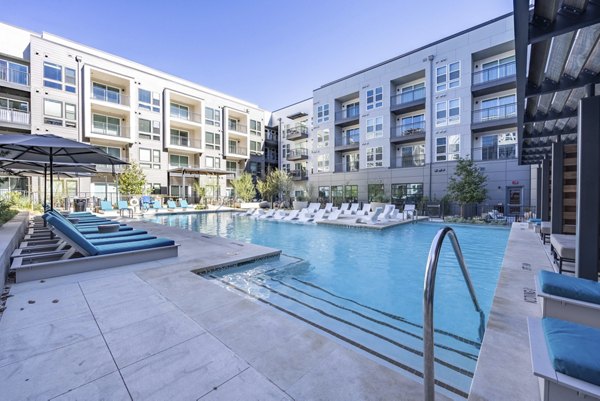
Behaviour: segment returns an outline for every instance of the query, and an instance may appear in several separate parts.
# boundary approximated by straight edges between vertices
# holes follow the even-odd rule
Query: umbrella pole
[[[43,180],[44,186],[44,191],[43,204],[43,208],[45,211],[47,204],[47,165],[44,165],[44,182]]]
[[[51,147],[50,150],[49,160],[50,170],[50,210],[53,210],[53,150]]]

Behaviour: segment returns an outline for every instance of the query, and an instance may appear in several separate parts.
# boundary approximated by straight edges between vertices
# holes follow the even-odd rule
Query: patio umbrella
[[[47,162],[50,175],[50,208],[53,209],[53,175],[55,163],[94,164],[106,164],[114,166],[128,163],[108,154],[104,151],[92,145],[49,134],[41,135],[15,134],[0,134],[0,157],[16,161],[21,160],[43,162]]]
[[[43,175],[44,179],[44,183],[46,183],[49,164],[49,162],[39,162],[27,160],[19,160],[17,161],[0,157],[0,170],[3,170],[11,174],[22,176]],[[70,178],[75,177],[89,177],[96,173],[95,165],[91,164],[59,163],[53,163],[53,171],[55,175],[62,176]],[[47,197],[46,185],[44,185],[44,193],[43,204],[46,205]]]

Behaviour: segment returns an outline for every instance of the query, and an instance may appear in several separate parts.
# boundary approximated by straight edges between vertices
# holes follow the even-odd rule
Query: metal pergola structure
[[[576,252],[575,273],[579,277],[597,280],[600,263],[600,126],[600,96],[595,96],[600,86],[600,0],[514,0],[515,51],[516,56],[519,164],[538,165],[538,206],[543,220],[551,221],[553,235],[563,233],[563,218],[565,189],[563,175],[565,144],[577,144],[576,201]]]

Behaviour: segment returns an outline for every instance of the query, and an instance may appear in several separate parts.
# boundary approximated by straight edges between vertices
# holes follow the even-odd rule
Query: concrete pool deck
[[[179,257],[157,261],[13,285],[0,324],[0,386],[3,400],[41,399],[64,400],[100,399],[121,400],[238,400],[421,400],[423,385],[318,332],[306,324],[265,305],[226,289],[192,272],[216,265],[226,265],[276,254],[277,250],[145,222],[132,220],[127,222],[136,228],[146,229],[157,235],[173,238],[181,245]],[[439,394],[438,400],[449,399]]]

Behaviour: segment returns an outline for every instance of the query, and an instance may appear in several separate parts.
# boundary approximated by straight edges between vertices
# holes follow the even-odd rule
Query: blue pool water
[[[159,216],[152,220],[158,223],[281,249],[284,257],[212,272],[207,276],[229,284],[253,296],[262,298],[282,310],[289,312],[364,351],[372,357],[382,359],[402,371],[418,377],[422,369],[422,301],[424,270],[431,241],[442,225],[431,223],[408,224],[380,231],[372,230],[236,218],[229,213],[196,214]],[[478,334],[480,319],[474,309],[450,244],[447,240],[442,249],[435,289],[436,375],[440,391],[459,399],[468,392],[481,340]],[[455,229],[480,303],[487,316],[490,309],[509,233],[509,229],[455,225]]]

